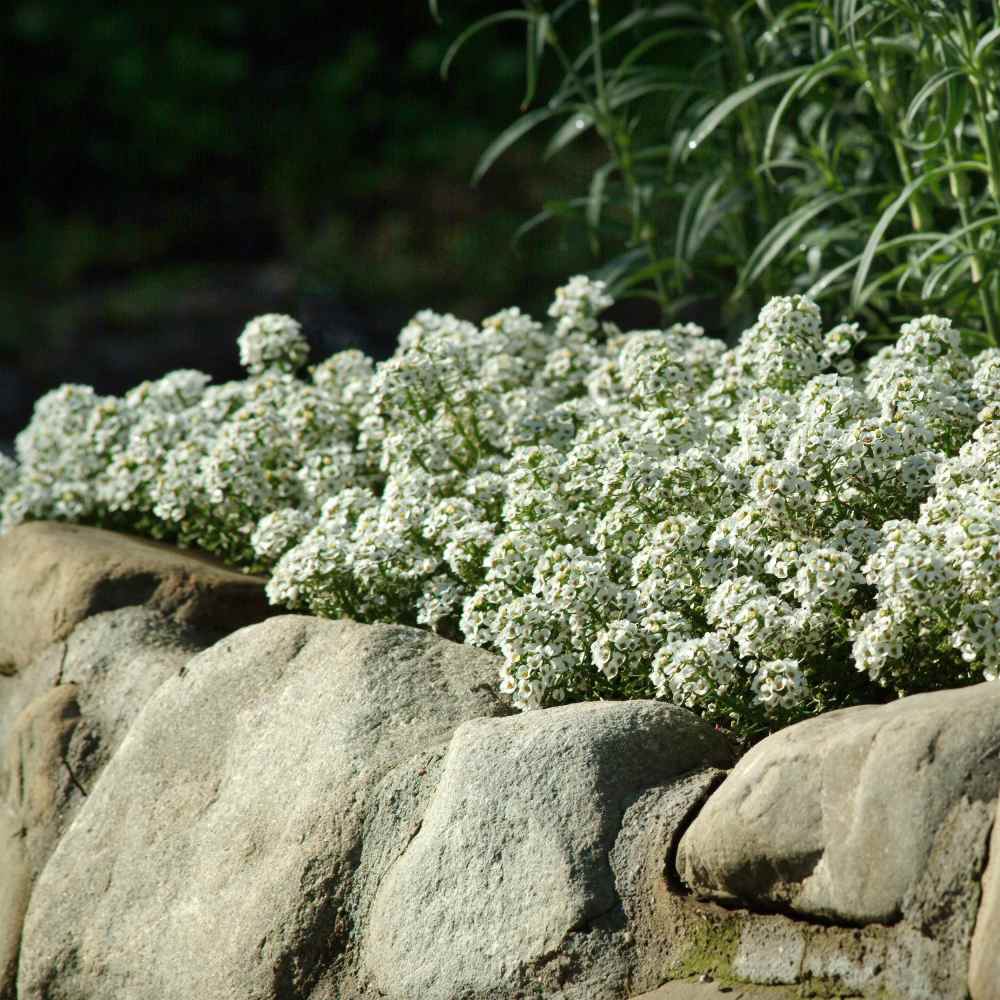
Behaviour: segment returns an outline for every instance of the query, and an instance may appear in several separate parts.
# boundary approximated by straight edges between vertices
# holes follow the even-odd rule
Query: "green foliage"
[[[949,313],[966,332],[996,344],[1000,335],[1000,271],[997,267],[1000,212],[1000,8],[995,3],[894,0],[759,0],[738,5],[715,0],[703,4],[569,0],[553,6],[538,0],[523,0],[522,7],[479,20],[459,35],[444,61],[446,71],[469,39],[482,30],[514,18],[526,25],[524,113],[486,148],[476,172],[477,179],[512,145],[537,128],[550,128],[549,157],[591,134],[601,139],[607,158],[593,170],[585,195],[551,202],[525,228],[556,220],[584,225],[614,291],[654,297],[668,317],[683,313],[696,299],[725,299],[728,322],[736,329],[778,289],[803,291],[843,316],[858,315],[882,335],[903,318],[929,308]],[[544,76],[549,54],[556,73]]]

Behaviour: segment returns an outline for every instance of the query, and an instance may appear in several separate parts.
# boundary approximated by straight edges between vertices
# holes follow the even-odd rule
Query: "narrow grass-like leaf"
[[[673,147],[669,145],[658,145],[646,147],[635,152],[633,158],[635,162],[643,162],[669,158],[673,152]]]
[[[515,232],[511,239],[511,245],[517,248],[525,236],[546,223],[551,221],[571,219],[579,216],[580,210],[585,207],[586,201],[584,197],[575,199],[555,200],[547,202],[541,211],[537,213],[520,226]]]
[[[857,254],[829,271],[806,290],[805,296],[819,300],[823,293],[840,278],[857,268],[864,254]],[[928,240],[928,234],[920,233],[911,233],[885,242],[881,248],[885,252],[916,242],[922,242]],[[930,237],[933,238],[938,234],[934,234]]]
[[[619,283],[618,287],[623,290],[629,289],[650,279],[662,274],[679,270],[687,271],[684,262],[672,257],[665,257],[657,260],[637,270],[633,271]]]
[[[788,89],[782,97],[770,119],[761,156],[765,170],[770,177],[770,166],[773,146],[777,136],[779,126],[792,102],[824,79],[845,70],[843,52],[838,51],[833,53],[822,62],[812,67],[805,67],[803,73]]]
[[[471,183],[476,184],[481,179],[494,163],[506,150],[539,124],[551,119],[556,115],[556,111],[548,108],[543,108],[525,113],[499,135],[485,150],[477,163]]]
[[[1000,39],[1000,24],[986,34],[977,44],[973,52],[973,61],[978,65],[982,56],[986,50]]]
[[[704,28],[671,28],[653,34],[644,39],[624,56],[615,71],[613,79],[621,78],[631,69],[632,65],[653,49],[669,42],[689,37],[703,39],[705,34]]]
[[[904,118],[904,129],[908,130],[912,128],[914,120],[921,107],[935,92],[954,78],[964,74],[965,70],[956,68],[942,70],[935,74],[926,81],[911,101]]]
[[[718,184],[720,180],[707,176],[702,178],[691,187],[684,200],[678,218],[675,236],[675,258],[689,260],[687,248],[692,221],[698,214],[698,204],[704,199],[707,189],[714,184]]]
[[[624,275],[629,274],[637,263],[649,257],[644,249],[632,248],[609,261],[595,272],[595,277],[605,281],[613,288],[617,289],[618,283]]]
[[[819,198],[813,199],[780,222],[765,235],[749,259],[739,278],[737,292],[743,295],[749,285],[758,279],[785,248],[811,220],[822,214],[832,207],[845,201],[858,199],[877,190],[874,186],[863,188],[853,189],[845,193],[831,193]]]
[[[946,291],[962,271],[971,266],[975,253],[970,250],[945,261],[930,273],[922,286],[921,293],[922,298],[933,298],[937,293],[937,289],[940,284]]]
[[[523,238],[536,229],[548,222],[553,220],[556,216],[546,208],[532,216],[518,227],[511,239],[511,246],[517,251]]]
[[[526,34],[525,83],[525,91],[521,104],[521,111],[527,110],[533,100],[537,88],[538,70],[541,55],[544,50],[544,35],[540,31],[542,20],[541,16],[528,23]]]
[[[593,128],[595,123],[594,118],[590,110],[582,107],[572,113],[568,119],[559,127],[546,147],[542,158],[548,160],[572,142]]]
[[[801,66],[776,73],[748,85],[730,95],[714,107],[712,111],[693,129],[688,145],[690,149],[696,148],[733,112],[765,91],[794,78],[802,73]]]
[[[600,46],[605,48],[618,37],[652,21],[677,17],[676,13],[665,12],[660,9],[655,10],[639,7],[603,32],[600,37]],[[592,60],[596,45],[591,41],[574,60],[574,68],[579,70]],[[616,72],[627,71],[636,58],[623,57]],[[696,29],[669,29],[667,33],[672,34],[682,30],[704,36],[705,28]],[[653,46],[646,45],[649,39],[645,39],[635,48],[644,52]],[[687,5],[675,5],[682,8]]]
[[[587,223],[593,232],[599,229],[605,198],[605,194],[608,178],[619,166],[614,160],[597,169],[592,176],[588,194],[586,215]]]
[[[932,181],[950,174],[975,171],[987,172],[986,166],[981,163],[967,161],[959,163],[950,164],[930,170],[908,184],[884,211],[875,226],[863,252],[860,257],[858,269],[853,282],[851,292],[851,303],[854,308],[859,308],[862,303],[861,293],[864,288],[868,273],[883,237],[889,226],[902,207],[921,189]]]
[[[441,74],[443,78],[447,78],[450,67],[457,54],[472,37],[484,30],[495,25],[509,21],[535,22],[538,17],[534,14],[526,11],[508,10],[484,17],[467,28],[456,38],[447,51],[442,61]]]
[[[1000,227],[1000,214],[995,214],[977,220],[949,233],[943,234],[936,242],[926,249],[914,263],[915,267],[919,266],[938,253],[972,233],[987,227]]]
[[[657,93],[684,92],[689,88],[684,81],[665,79],[638,79],[618,85],[608,91],[608,106],[612,109],[616,109],[646,96]]]
[[[724,175],[713,179],[705,191],[703,197],[696,203],[695,210],[691,218],[684,256],[688,259],[693,258],[709,235],[716,227],[722,214],[717,197],[728,181]]]

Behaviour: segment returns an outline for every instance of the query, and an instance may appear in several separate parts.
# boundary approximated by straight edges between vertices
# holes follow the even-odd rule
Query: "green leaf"
[[[683,262],[673,257],[666,257],[655,261],[635,271],[630,272],[620,283],[618,287],[622,290],[626,290],[663,273],[686,269]]]
[[[525,93],[521,103],[521,111],[527,109],[534,98],[537,86],[539,65],[544,52],[546,35],[548,28],[549,20],[547,15],[543,15],[529,23],[526,34]]]
[[[634,63],[651,50],[668,42],[687,37],[693,37],[704,38],[706,31],[702,28],[671,28],[653,34],[644,39],[625,55],[621,60],[615,72],[615,79],[625,75]]]
[[[1000,24],[986,34],[977,44],[973,52],[973,61],[978,65],[980,59],[984,52],[1000,38]]]
[[[862,254],[858,254],[834,268],[807,289],[804,295],[818,300],[827,288],[834,284],[839,278],[856,268],[862,258]],[[909,243],[926,241],[929,237],[934,239],[938,234],[913,233],[887,241],[882,248],[884,253]]]
[[[801,74],[801,66],[768,76],[745,87],[730,95],[715,107],[694,129],[687,146],[692,150],[702,143],[730,114],[765,91]]]
[[[945,249],[952,244],[956,244],[967,236],[983,228],[1000,226],[1000,213],[976,220],[956,230],[942,235],[917,258],[913,265],[914,270],[938,253]]]
[[[546,147],[542,158],[548,160],[576,139],[590,130],[595,124],[592,113],[587,108],[580,108],[572,113],[568,119],[560,126]]]
[[[837,50],[816,66],[804,68],[805,72],[791,85],[781,99],[770,119],[761,156],[766,174],[770,177],[771,152],[777,136],[778,128],[792,101],[800,95],[808,92],[811,87],[827,77],[834,75],[842,71],[844,67],[840,65],[844,54]]]
[[[523,238],[538,227],[555,218],[556,216],[553,212],[546,208],[530,218],[519,226],[513,235],[511,242],[512,246],[516,249]]]
[[[922,287],[921,296],[926,299],[934,297],[937,293],[938,285],[942,287],[942,294],[947,294],[951,284],[967,266],[971,267],[972,258],[976,255],[971,251],[967,251],[943,262],[929,274]]]
[[[736,294],[744,294],[749,286],[761,276],[775,259],[809,222],[835,205],[848,200],[859,198],[878,190],[874,185],[865,188],[853,189],[845,193],[831,193],[810,201],[781,221],[765,235],[749,259],[739,278]]]
[[[578,216],[580,209],[585,208],[586,198],[574,198],[576,199],[555,200],[546,202],[543,210],[522,224],[515,232],[511,241],[512,245],[516,247],[527,234],[547,222],[559,219],[571,219]]]
[[[451,64],[458,53],[470,39],[480,32],[499,23],[518,20],[531,23],[537,21],[537,15],[524,11],[509,10],[490,15],[481,19],[463,31],[450,46],[442,61],[441,72],[442,78],[447,78]]]
[[[494,163],[506,150],[539,124],[552,118],[556,112],[548,108],[541,108],[524,114],[502,132],[487,148],[480,157],[473,174],[472,183],[477,184]]]
[[[585,0],[566,0],[555,9],[551,16],[553,23],[557,22],[574,7],[581,3],[587,2]]]
[[[439,0],[428,0],[430,13],[435,21],[440,24],[442,21],[439,11]]]
[[[640,77],[610,86],[607,90],[608,107],[614,109],[654,93],[685,92],[689,89],[689,85],[684,81],[659,78]]]
[[[904,129],[908,130],[912,127],[915,117],[925,102],[941,87],[945,85],[955,77],[963,75],[965,71],[957,68],[941,70],[929,78],[918,91],[911,101],[904,118]]]
[[[867,243],[859,259],[859,265],[851,288],[851,303],[853,308],[860,308],[864,301],[860,294],[864,288],[868,273],[883,237],[889,226],[902,207],[908,202],[913,195],[930,182],[953,173],[973,171],[987,172],[985,164],[969,161],[958,163],[948,164],[928,171],[908,184],[883,212],[875,226]]]
[[[596,271],[594,276],[607,282],[614,292],[618,287],[617,283],[626,275],[630,273],[634,265],[647,258],[646,250],[633,248],[614,258]]]
[[[593,173],[588,194],[586,216],[588,225],[593,231],[599,228],[605,197],[605,191],[608,178],[618,167],[618,163],[613,161],[604,165]]]
[[[690,262],[707,235],[714,228],[719,216],[719,212],[716,207],[716,198],[727,179],[725,175],[714,177],[708,175],[692,187],[683,204],[678,222],[675,244],[675,257]]]

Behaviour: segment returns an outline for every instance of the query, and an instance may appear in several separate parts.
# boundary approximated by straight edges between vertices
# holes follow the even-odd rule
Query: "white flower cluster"
[[[512,308],[477,324],[423,311],[403,330],[394,357],[378,364],[351,350],[324,361],[302,378],[306,343],[289,317],[261,316],[239,338],[248,379],[214,388],[197,372],[179,372],[116,399],[70,385],[44,398],[17,444],[18,465],[0,459],[3,525],[44,517],[89,521],[176,539],[271,572],[268,592],[272,602],[325,615],[420,624],[495,650],[504,657],[499,686],[523,709],[567,699],[656,695],[750,733],[841,703],[1000,676],[1000,350],[968,357],[948,321],[931,315],[905,325],[897,342],[858,362],[863,330],[843,323],[824,334],[817,306],[799,296],[773,299],[731,349],[691,324],[625,334],[598,316],[612,303],[603,284],[578,277],[556,293],[550,329]]]
[[[308,356],[308,343],[302,334],[300,324],[290,316],[278,314],[266,314],[256,318],[248,324],[238,339],[240,362],[254,376],[270,369],[276,369],[286,372],[295,372],[303,366]]]
[[[313,381],[303,381],[287,369],[302,367],[306,342],[288,317],[266,316],[249,323],[240,340],[241,353],[252,374],[246,380],[211,387],[204,373],[178,370],[155,382],[142,384],[121,397],[99,397],[89,387],[66,385],[38,401],[32,422],[16,439],[17,471],[0,468],[4,483],[0,517],[4,530],[27,519],[47,518],[86,522],[177,541],[215,553],[236,564],[263,569],[284,551],[261,520],[287,508],[300,536],[308,530],[330,492],[371,478],[374,470],[364,467],[365,455],[358,450],[357,406],[370,395],[373,365],[354,351],[329,359]],[[261,535],[261,553],[255,554],[253,540]]]

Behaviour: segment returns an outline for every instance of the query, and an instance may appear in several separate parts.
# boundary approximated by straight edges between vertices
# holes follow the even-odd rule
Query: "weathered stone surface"
[[[58,836],[60,808],[76,793],[66,758],[69,743],[79,718],[75,685],[62,685],[51,689],[20,714],[6,745],[0,772],[0,998],[13,998],[22,922],[40,861],[49,854]]]
[[[914,696],[883,706],[867,706],[830,713],[774,734],[749,752],[710,799],[681,841],[677,862],[683,879],[700,895],[854,924],[892,923],[907,915],[917,925],[949,924],[951,942],[974,917],[980,875],[1000,781],[1000,685],[984,684],[968,688]],[[962,888],[960,906],[951,895]]]
[[[80,621],[94,614],[127,606],[146,605],[188,624],[214,629],[219,636],[275,613],[267,604],[261,579],[230,571],[213,559],[144,539],[82,526],[47,522],[34,522],[18,526],[0,538],[0,665],[6,673],[24,668],[52,642],[65,638]]]
[[[982,896],[970,952],[968,983],[971,1000],[1000,1000],[1000,823],[995,821],[990,842],[988,864],[982,879]]]
[[[653,991],[637,996],[632,1000],[798,1000],[801,996],[801,992],[785,987],[772,987],[741,984],[722,984],[712,981],[705,982],[691,981],[678,981],[672,983],[668,983]]]
[[[621,997],[637,966],[635,940],[622,904],[611,859],[627,811],[647,788],[669,798],[669,786],[683,774],[730,763],[730,749],[722,736],[683,709],[649,701],[574,705],[513,718],[473,720],[458,728],[440,765],[440,780],[411,843],[380,882],[366,925],[363,962],[377,989],[389,997],[433,1000],[514,997],[540,990],[540,995],[597,1000]],[[661,874],[667,845],[659,842]]]
[[[183,672],[160,685],[97,782],[36,883],[25,921],[18,986],[20,1000],[117,1000],[332,997],[352,996],[349,944],[364,929],[353,920],[365,817],[380,802],[400,820],[389,824],[396,841],[385,848],[386,859],[401,851],[410,835],[407,818],[435,756],[461,721],[506,711],[495,697],[496,658],[413,629],[283,616],[236,633],[190,661]]]
[[[16,719],[26,707],[60,682],[62,663],[65,651],[64,643],[53,643],[31,662],[28,668],[10,675],[0,675],[0,753]]]
[[[35,689],[40,678],[48,679],[50,686],[35,697],[5,729],[0,749],[0,999],[13,996],[22,920],[33,883],[100,772],[120,744],[136,715],[159,684],[180,670],[189,658],[205,646],[196,633],[147,609],[136,607],[97,615],[84,622],[64,641],[53,645],[20,678],[27,689]]]

